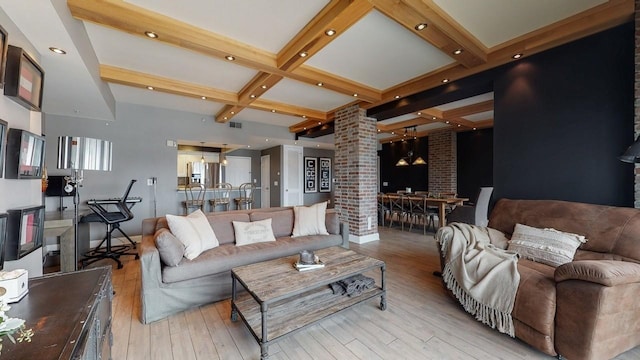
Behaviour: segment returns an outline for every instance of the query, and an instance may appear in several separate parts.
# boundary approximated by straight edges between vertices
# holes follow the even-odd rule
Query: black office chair
[[[138,180],[132,179],[127,188],[123,196],[117,201],[109,204],[115,205],[118,211],[109,211],[103,206],[97,202],[91,203],[88,205],[94,213],[83,217],[82,222],[101,222],[107,225],[107,231],[105,236],[99,245],[94,249],[84,254],[85,259],[82,260],[83,267],[102,259],[109,258],[115,261],[118,265],[118,269],[124,267],[118,257],[125,255],[130,255],[135,256],[135,259],[139,259],[137,252],[127,252],[136,248],[136,244],[120,227],[120,223],[131,220],[134,216],[126,202],[128,196],[133,185]],[[112,246],[112,234],[114,230],[118,230],[123,236],[127,238],[131,245],[120,245]],[[106,245],[103,249],[102,246],[106,241]]]

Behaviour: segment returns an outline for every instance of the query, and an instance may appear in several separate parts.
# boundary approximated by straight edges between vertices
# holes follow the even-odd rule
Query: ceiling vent
[[[232,128],[238,128],[238,129],[242,128],[242,123],[238,122],[229,122],[229,126]]]

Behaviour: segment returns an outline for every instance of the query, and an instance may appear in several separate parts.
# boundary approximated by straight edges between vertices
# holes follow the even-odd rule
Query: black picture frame
[[[319,192],[324,193],[331,192],[332,174],[332,167],[331,169],[332,159],[328,158],[320,157],[319,160],[319,181],[318,179]]]
[[[44,168],[45,144],[45,137],[20,129],[10,128],[7,134],[5,177],[8,179],[41,179]]]
[[[0,119],[0,177],[1,179],[4,175],[4,165],[6,149],[7,140],[8,124],[6,121]]]
[[[317,193],[317,158],[313,157],[304,157],[304,193]]]
[[[7,50],[5,79],[4,94],[21,105],[30,110],[37,111],[41,111],[43,94],[44,76],[44,70],[38,65],[36,61],[32,58],[21,48],[15,46],[9,45]]]
[[[44,205],[37,205],[6,210],[8,214],[7,227],[7,239],[5,243],[4,256],[4,260],[17,260],[42,247],[43,243],[44,225]]]
[[[1,51],[0,58],[0,89],[4,86],[5,75],[8,46],[8,32],[0,24],[0,53]]]

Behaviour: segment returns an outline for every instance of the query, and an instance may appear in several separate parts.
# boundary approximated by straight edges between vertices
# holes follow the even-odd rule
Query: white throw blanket
[[[486,228],[460,223],[454,223],[442,228],[436,233],[436,238],[440,244],[445,263],[442,276],[446,285],[453,293],[467,312],[475,316],[477,320],[501,332],[514,337],[514,327],[511,315],[520,278],[517,268],[517,255],[499,248],[491,244],[489,232]]]

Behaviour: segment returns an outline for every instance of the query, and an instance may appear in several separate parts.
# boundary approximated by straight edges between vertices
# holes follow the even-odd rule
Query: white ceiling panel
[[[475,122],[493,119],[494,115],[494,110],[470,115],[463,117],[464,119]]]
[[[301,30],[328,2],[327,0],[289,0],[267,1],[245,0],[183,0],[179,1],[171,0],[127,0],[127,2],[213,32],[273,53],[279,52],[297,32]]]
[[[464,99],[457,101],[443,104],[434,108],[441,111],[446,111],[466,106],[475,104],[493,99],[493,92],[483,94]]]
[[[323,111],[329,111],[353,101],[353,97],[345,95],[319,87],[296,81],[285,78],[278,83],[264,94],[262,98],[269,100],[290,104],[295,104],[300,106]]]
[[[394,21],[377,11],[374,10],[306,62],[306,64],[341,76],[378,89],[386,89],[405,81],[452,63],[454,60],[426,42]]]
[[[170,94],[138,88],[115,84],[110,84],[111,89],[117,102],[128,103],[167,109],[177,110],[211,116],[220,110],[225,105],[218,103]]]
[[[199,84],[223,90],[237,92],[256,75],[256,71],[222,60],[217,59],[169,45],[155,40],[132,35],[101,26],[87,23],[86,28],[100,63],[193,83]]]
[[[278,126],[289,127],[303,120],[299,117],[287,115],[252,109],[245,108],[234,117],[232,121],[241,122],[247,121],[268,124]]]
[[[455,0],[433,0],[436,4],[485,45],[489,48],[576,14],[595,6],[606,2],[606,0],[485,0],[481,1]]]

